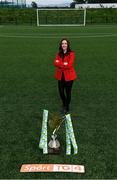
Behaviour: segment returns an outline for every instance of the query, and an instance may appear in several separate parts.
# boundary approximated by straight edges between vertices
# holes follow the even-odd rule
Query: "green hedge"
[[[3,7],[1,10],[0,8],[0,24],[14,24],[18,25],[19,24],[23,24],[36,25],[36,9],[28,8],[24,9],[14,8],[11,9],[7,8],[4,9]]]
[[[87,24],[105,24],[103,23],[107,24],[109,23],[113,24],[116,24],[117,22],[117,9],[114,9],[110,8],[108,9],[88,9],[87,12]]]
[[[17,8],[11,8],[13,9],[5,8],[1,8],[0,11],[0,24],[14,24],[18,25],[19,24],[36,25],[36,9],[30,8],[21,9]],[[88,9],[87,12],[87,21],[86,19],[87,24],[102,24],[107,23],[116,24],[117,22],[117,9],[113,9],[109,8],[111,9]],[[55,20],[59,22],[61,17],[55,18],[58,16],[55,11],[53,18],[55,22]],[[44,17],[46,19],[50,18],[48,17],[50,16],[48,11],[46,11]],[[71,18],[73,22],[73,19],[75,24],[75,21],[77,24],[77,17],[75,14],[75,19],[72,18],[74,17],[68,17],[69,19]],[[68,13],[66,10],[64,14],[67,13]],[[65,16],[66,19],[67,14]]]

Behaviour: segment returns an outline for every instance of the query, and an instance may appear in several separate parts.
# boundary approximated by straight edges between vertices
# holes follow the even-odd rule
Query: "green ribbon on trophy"
[[[41,136],[39,144],[39,148],[42,149],[43,149],[43,154],[48,154],[47,138],[47,128],[48,114],[48,110],[44,110],[43,113],[43,118],[42,125]]]
[[[71,153],[71,148],[73,145],[74,153],[75,154],[79,153],[78,152],[78,148],[75,137],[73,129],[73,127],[70,114],[65,115],[60,122],[58,126],[57,125],[55,129],[54,129],[52,137],[51,135],[52,140],[51,140],[48,145],[47,134],[47,128],[48,116],[48,112],[49,111],[45,110],[43,112],[43,120],[42,125],[41,136],[39,144],[39,148],[42,149],[43,149],[43,154],[48,154],[48,146],[50,146],[56,148],[56,151],[59,146],[60,145],[58,140],[57,139],[56,140],[57,136],[55,133],[60,127],[60,126],[65,119],[66,135],[66,155],[70,155]],[[56,120],[56,117],[55,118]]]
[[[78,152],[78,148],[75,137],[73,129],[73,127],[70,114],[67,114],[66,117],[65,125],[66,127],[66,155],[70,155],[71,153],[71,146],[73,145],[74,150],[74,154],[77,154]]]

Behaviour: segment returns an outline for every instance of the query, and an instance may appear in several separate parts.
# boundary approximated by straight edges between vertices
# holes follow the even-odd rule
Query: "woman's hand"
[[[57,62],[59,62],[59,60],[54,60]]]
[[[68,65],[68,62],[64,62],[64,65]]]

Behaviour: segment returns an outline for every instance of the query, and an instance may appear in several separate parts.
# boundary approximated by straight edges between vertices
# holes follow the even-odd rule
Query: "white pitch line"
[[[40,36],[47,36],[45,37],[50,36],[60,36],[58,35],[62,36],[61,35],[67,36],[65,35],[70,36],[82,36],[86,35],[84,36],[88,35],[92,36],[93,35],[93,33],[59,33],[61,34],[57,33],[53,33],[51,34],[45,33],[41,34],[41,33],[38,34],[37,32],[36,35],[32,34],[23,34],[23,36],[29,36],[27,37],[31,36],[35,37]],[[8,35],[13,36],[22,36],[18,34],[9,33],[5,33],[2,35],[6,36],[10,36]],[[94,36],[95,35],[113,35],[113,33],[94,33]]]
[[[39,39],[53,39],[62,38],[60,37],[64,35],[51,36],[53,35],[49,36],[42,36],[44,37],[40,36],[30,36],[26,35],[28,36],[14,35],[0,35],[1,38],[24,38]],[[107,34],[103,35],[105,34],[101,35],[90,35],[80,36],[76,35],[78,36],[75,35],[75,36],[67,34],[66,33],[66,37],[78,39],[81,38],[97,38],[112,37],[117,37],[117,34]]]

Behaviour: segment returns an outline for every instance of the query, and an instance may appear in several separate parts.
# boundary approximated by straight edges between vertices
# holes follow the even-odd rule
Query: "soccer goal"
[[[37,26],[85,26],[86,24],[86,9],[37,9]]]

